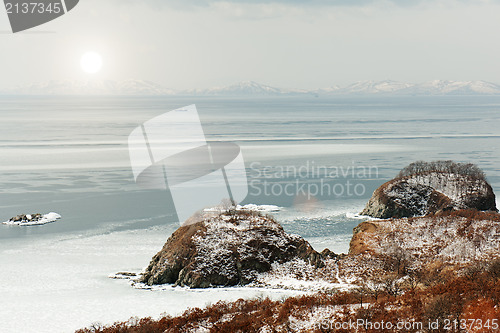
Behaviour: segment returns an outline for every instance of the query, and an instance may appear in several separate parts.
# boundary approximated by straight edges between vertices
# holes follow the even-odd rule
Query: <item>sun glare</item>
[[[102,66],[102,59],[100,55],[98,53],[94,52],[86,52],[81,58],[81,66],[84,72],[91,74],[95,74],[95,73],[99,72]]]

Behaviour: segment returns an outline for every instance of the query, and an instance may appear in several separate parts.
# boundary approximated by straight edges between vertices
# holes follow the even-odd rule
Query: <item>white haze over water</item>
[[[141,123],[167,111],[196,103],[208,139],[233,141],[241,145],[248,169],[255,161],[262,167],[304,167],[307,163],[326,167],[375,166],[379,173],[367,179],[345,178],[333,180],[342,183],[348,180],[363,185],[367,192],[358,197],[320,195],[305,201],[300,197],[250,195],[244,203],[277,205],[282,208],[274,214],[288,232],[302,235],[319,251],[327,247],[336,252],[347,252],[353,227],[363,220],[356,215],[364,206],[374,189],[397,174],[400,169],[416,160],[448,159],[476,163],[484,170],[496,193],[500,193],[500,149],[498,145],[500,118],[500,97],[454,97],[343,98],[288,97],[263,99],[211,98],[35,98],[1,97],[0,112],[3,125],[0,137],[0,220],[5,221],[18,214],[56,211],[63,217],[56,222],[36,227],[0,226],[0,260],[2,267],[0,278],[1,307],[0,320],[6,332],[68,332],[96,321],[107,323],[135,316],[157,316],[164,312],[176,314],[189,307],[213,303],[220,299],[234,299],[265,294],[278,298],[291,293],[233,288],[199,291],[176,289],[155,292],[133,289],[125,281],[108,279],[108,275],[121,271],[140,271],[179,225],[172,222],[172,209],[167,192],[141,190],[135,185],[129,165],[127,139],[130,132]],[[298,180],[283,174],[283,177],[250,179],[282,186]],[[298,182],[310,184],[318,180],[314,176],[302,175]]]

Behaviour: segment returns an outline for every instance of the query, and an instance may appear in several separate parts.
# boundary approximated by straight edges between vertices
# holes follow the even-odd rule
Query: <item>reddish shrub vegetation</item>
[[[444,161],[434,161],[430,162],[422,161],[417,161],[412,163],[400,171],[398,178],[401,178],[413,175],[417,175],[426,174],[433,172],[446,173],[450,173],[457,174],[470,177],[473,179],[485,180],[486,177],[483,171],[477,166],[471,163],[457,163],[450,160]]]
[[[267,327],[269,332],[300,332],[304,330],[294,324],[290,318],[299,320],[310,321],[314,308],[330,308],[330,316],[311,319],[315,322],[306,331],[311,332],[423,332],[499,332],[494,326],[487,327],[477,325],[481,319],[482,324],[500,318],[500,278],[498,274],[499,261],[476,267],[473,273],[457,277],[429,276],[432,272],[419,276],[411,283],[405,283],[400,286],[401,292],[392,294],[389,289],[380,290],[375,294],[361,288],[349,292],[327,293],[288,298],[283,301],[272,301],[268,299],[246,300],[241,299],[230,303],[221,301],[204,309],[188,309],[183,315],[176,317],[166,316],[157,320],[150,318],[134,319],[104,327],[97,325],[76,331],[79,333],[124,333],[195,332],[201,329],[211,332],[257,332],[263,327]],[[361,319],[367,322],[386,322],[397,323],[403,321],[409,323],[422,323],[423,330],[419,326],[387,329],[370,327],[369,324],[356,330],[349,328],[332,329],[332,323],[352,321],[356,322]],[[459,328],[461,322],[470,323],[477,323],[467,330]],[[429,330],[429,323],[440,321],[440,328]],[[445,321],[459,323],[457,327],[444,327]],[[362,302],[365,306],[358,306]]]

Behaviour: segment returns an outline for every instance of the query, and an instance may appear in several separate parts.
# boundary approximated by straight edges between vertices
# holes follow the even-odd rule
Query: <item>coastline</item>
[[[13,239],[0,243],[0,259],[4,266],[9,268],[8,273],[0,275],[0,291],[3,296],[4,303],[9,305],[0,312],[0,317],[7,332],[19,330],[19,323],[9,320],[22,311],[24,320],[23,331],[41,333],[59,331],[69,332],[87,326],[93,322],[111,324],[116,321],[127,320],[132,316],[157,318],[166,312],[172,315],[180,315],[184,310],[194,307],[203,307],[221,300],[233,301],[242,298],[248,299],[269,297],[275,300],[308,293],[294,290],[253,287],[216,288],[209,290],[200,290],[166,286],[155,291],[131,288],[128,281],[117,281],[107,277],[112,273],[125,270],[140,272],[156,250],[160,248],[178,225],[157,226],[142,230],[115,231],[102,234],[92,233],[87,234],[83,233],[44,235],[33,240],[27,239]],[[76,309],[65,313],[65,319],[57,322],[43,320],[47,313],[59,313],[61,308]]]

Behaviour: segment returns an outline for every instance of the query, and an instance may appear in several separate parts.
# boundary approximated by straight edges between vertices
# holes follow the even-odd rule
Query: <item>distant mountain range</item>
[[[500,94],[500,85],[484,81],[457,81],[435,80],[419,84],[401,82],[389,80],[383,81],[363,81],[357,82],[342,88],[337,86],[327,89],[320,89],[312,92],[318,95],[495,95]]]
[[[262,84],[251,81],[244,81],[228,86],[201,89],[178,91],[166,88],[154,82],[139,80],[126,80],[122,81],[106,80],[99,81],[49,81],[45,83],[32,84],[15,88],[0,90],[0,95],[118,95],[141,96],[162,96],[166,95],[175,96],[276,96],[299,95],[327,96],[348,95],[487,95],[500,95],[500,85],[484,81],[456,81],[436,80],[418,84],[401,82],[389,80],[381,81],[360,81],[344,87],[334,86],[328,88],[312,90],[283,89]]]
[[[173,90],[167,89],[153,82],[140,80],[125,80],[121,81],[109,80],[87,81],[53,80],[48,82],[31,84],[10,89],[6,89],[0,90],[0,95],[147,95],[172,95],[176,93]]]

